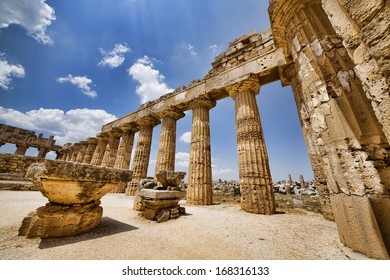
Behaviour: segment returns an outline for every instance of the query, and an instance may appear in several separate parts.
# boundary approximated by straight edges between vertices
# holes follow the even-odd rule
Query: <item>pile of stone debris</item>
[[[284,194],[299,195],[318,196],[316,185],[314,180],[312,180],[305,182],[302,175],[300,178],[300,182],[293,181],[290,174],[288,180],[277,181],[273,183],[275,193]],[[213,182],[213,193],[217,195],[224,195],[228,194],[235,195],[239,195],[239,189],[240,185],[238,181],[232,180],[223,180],[219,179],[219,180]]]

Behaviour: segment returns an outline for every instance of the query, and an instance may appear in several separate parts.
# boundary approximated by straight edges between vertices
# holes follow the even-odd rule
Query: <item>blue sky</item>
[[[0,0],[0,122],[43,133],[46,137],[54,134],[58,144],[81,141],[99,132],[102,125],[134,111],[144,102],[155,98],[195,79],[202,79],[210,69],[215,56],[225,50],[231,41],[252,30],[261,31],[270,26],[267,11],[268,1],[262,0],[90,0],[45,1],[41,0]],[[290,86],[282,88],[279,81],[262,87],[257,97],[270,163],[273,180],[285,180],[290,172],[296,181],[301,173],[309,180],[313,177],[297,114],[295,103]],[[213,170],[213,179],[238,179],[238,170],[235,129],[234,102],[229,98],[218,102],[217,106],[210,111]],[[188,171],[189,139],[191,128],[191,111],[186,111],[186,117],[177,122],[177,155],[176,170]],[[153,175],[161,126],[156,126],[154,132],[149,175]],[[14,152],[13,145],[6,145],[0,148],[0,152]],[[34,155],[37,150],[29,149],[27,154]]]

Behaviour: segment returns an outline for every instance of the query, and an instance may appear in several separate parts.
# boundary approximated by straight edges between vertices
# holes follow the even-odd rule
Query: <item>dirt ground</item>
[[[335,223],[324,219],[321,215],[312,212],[296,211],[268,216],[251,214],[241,210],[238,204],[221,204],[209,206],[195,206],[185,205],[185,201],[181,201],[187,213],[178,219],[159,224],[138,216],[138,212],[132,209],[133,199],[122,194],[108,194],[103,197],[101,206],[104,210],[101,224],[90,232],[74,237],[42,239],[29,239],[18,236],[18,229],[24,216],[49,201],[39,192],[0,191],[0,259],[5,260],[146,260],[313,260],[323,260],[368,259],[363,255],[354,252],[340,244]]]

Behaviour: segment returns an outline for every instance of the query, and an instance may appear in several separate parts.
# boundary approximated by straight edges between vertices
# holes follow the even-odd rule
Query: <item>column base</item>
[[[349,196],[341,194],[331,195],[330,198],[333,210],[335,221],[337,225],[341,243],[357,252],[362,253],[372,258],[381,259],[390,259],[389,255],[390,249],[390,197],[385,197],[379,198],[369,197]]]

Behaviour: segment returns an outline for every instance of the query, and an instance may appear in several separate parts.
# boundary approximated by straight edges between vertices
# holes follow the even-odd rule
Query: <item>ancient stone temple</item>
[[[390,64],[390,2],[383,0],[270,0],[269,9],[271,28],[259,33],[250,32],[231,42],[227,50],[216,57],[211,69],[203,79],[193,81],[153,101],[143,104],[136,111],[103,126],[99,134],[78,143],[64,145],[61,150],[55,149],[59,160],[125,170],[129,168],[135,133],[139,133],[131,169],[134,175],[126,187],[126,195],[137,195],[137,185],[147,174],[154,127],[161,123],[162,127],[155,173],[162,171],[174,172],[176,136],[176,125],[188,110],[192,110],[192,123],[187,196],[187,204],[208,205],[213,204],[210,134],[211,136],[209,112],[224,98],[233,98],[235,105],[236,135],[241,198],[241,208],[247,212],[259,214],[272,214],[276,213],[270,166],[256,98],[263,85],[277,81],[292,88],[303,133],[321,199],[323,217],[336,221],[341,242],[354,250],[379,259],[389,259],[390,247]],[[24,147],[17,146],[18,154],[24,154]],[[42,154],[54,147],[45,145]]]

